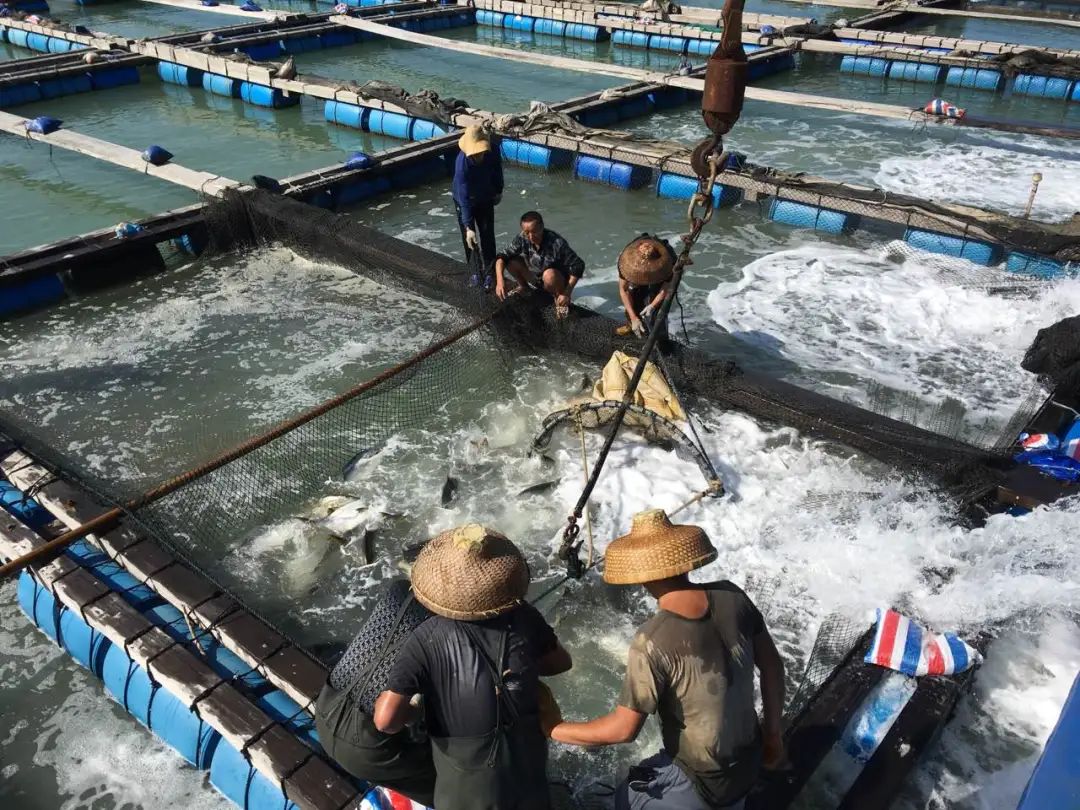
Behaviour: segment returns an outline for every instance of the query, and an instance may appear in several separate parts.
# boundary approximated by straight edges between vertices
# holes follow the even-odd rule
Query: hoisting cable
[[[559,555],[566,563],[568,576],[579,579],[585,572],[585,566],[578,555],[583,541],[577,539],[580,531],[578,523],[599,477],[635,393],[648,361],[658,342],[660,330],[654,329],[647,337],[645,344],[594,467],[577,502],[564,530]],[[692,199],[688,209],[689,231],[683,238],[683,247],[676,260],[666,296],[657,315],[657,323],[662,324],[666,321],[694,245],[713,214],[713,190],[720,163],[720,153],[708,156],[709,175],[701,180],[699,190]]]
[[[685,267],[691,263],[690,253],[712,215],[714,203],[713,193],[717,176],[726,162],[721,139],[740,118],[748,76],[748,64],[741,40],[744,0],[726,0],[721,12],[722,24],[721,40],[708,60],[702,98],[702,116],[710,135],[692,151],[691,164],[699,179],[699,187],[688,208],[689,232],[682,237],[683,246],[674,265],[667,295],[662,303],[655,322],[657,326],[664,326],[677,295]],[[583,541],[578,539],[580,530],[578,524],[597,481],[662,330],[655,327],[649,334],[592,472],[564,528],[559,554],[566,564],[567,577],[580,578],[588,570],[578,555]]]

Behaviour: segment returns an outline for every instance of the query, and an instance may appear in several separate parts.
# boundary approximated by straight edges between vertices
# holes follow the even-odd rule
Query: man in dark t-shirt
[[[499,255],[495,265],[495,293],[501,301],[508,294],[505,286],[504,273],[509,273],[516,281],[519,289],[534,287],[543,289],[554,298],[557,316],[562,317],[568,312],[574,288],[584,273],[584,262],[561,235],[546,227],[542,217],[537,211],[529,211],[521,216],[521,231]]]
[[[523,556],[505,536],[473,523],[439,535],[424,547],[411,573],[415,598],[436,615],[418,627],[398,655],[383,692],[376,702],[374,721],[379,730],[393,735],[421,715],[411,698],[421,694],[436,772],[434,806],[439,810],[547,810],[549,804],[546,771],[547,749],[540,723],[541,677],[568,671],[572,662],[550,627],[536,609],[523,602],[530,576]]]
[[[658,601],[658,612],[637,630],[629,651],[626,675],[616,709],[608,715],[585,723],[560,722],[550,729],[550,738],[565,743],[593,746],[633,741],[650,713],[659,715],[664,749],[633,768],[616,792],[616,810],[700,810],[741,808],[761,766],[776,767],[784,760],[780,726],[784,687],[782,662],[759,612],[747,595],[731,582],[691,583],[686,574],[715,560],[718,553],[700,527],[672,525],[663,510],[652,510],[635,515],[631,533],[612,542],[605,553],[605,581],[611,584],[642,584]],[[760,671],[764,719],[760,725],[754,706],[754,667]]]

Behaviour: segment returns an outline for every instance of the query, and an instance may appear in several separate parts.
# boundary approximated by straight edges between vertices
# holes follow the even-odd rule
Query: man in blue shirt
[[[467,263],[474,271],[472,282],[473,286],[488,285],[496,252],[494,216],[494,209],[501,199],[504,186],[503,172],[499,151],[493,148],[488,134],[479,126],[474,125],[466,128],[458,143],[460,150],[456,158],[452,190]]]
[[[584,262],[558,233],[545,227],[542,216],[537,211],[528,211],[521,218],[521,231],[499,255],[495,267],[495,289],[497,297],[501,300],[507,296],[504,280],[504,271],[509,272],[516,280],[519,288],[533,287],[542,288],[555,298],[556,316],[561,317],[567,315],[573,290],[584,272]]]

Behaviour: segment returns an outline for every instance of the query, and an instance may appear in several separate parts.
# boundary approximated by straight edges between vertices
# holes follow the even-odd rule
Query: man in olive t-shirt
[[[606,551],[604,578],[609,584],[642,584],[658,601],[658,612],[637,631],[629,650],[626,676],[616,709],[606,716],[584,723],[557,722],[549,730],[553,741],[590,746],[634,741],[649,714],[659,715],[664,749],[633,768],[616,791],[616,810],[707,810],[711,808],[740,808],[762,767],[777,767],[785,759],[779,726],[784,692],[782,662],[759,611],[738,587],[727,581],[691,584],[686,573],[716,560],[717,552],[700,527],[672,525],[661,509],[636,514],[631,533],[612,542]],[[764,719],[760,725],[754,706],[754,667],[760,671]]]

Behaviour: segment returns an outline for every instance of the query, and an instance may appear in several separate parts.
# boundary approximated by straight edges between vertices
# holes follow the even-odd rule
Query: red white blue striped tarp
[[[978,664],[982,660],[979,653],[952,633],[936,634],[930,633],[915,622],[893,610],[878,608],[877,613],[877,624],[873,642],[864,662],[889,668],[911,676],[934,675],[948,675],[958,673]]]

